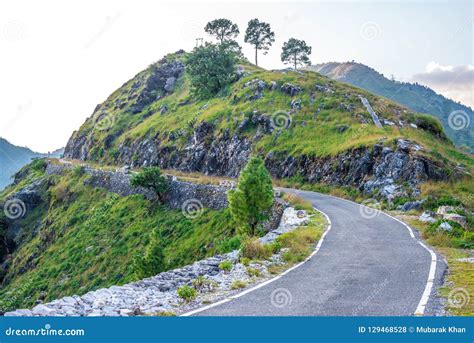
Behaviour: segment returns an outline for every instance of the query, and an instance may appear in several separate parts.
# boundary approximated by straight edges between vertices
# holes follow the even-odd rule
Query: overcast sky
[[[276,2],[266,1],[261,3],[221,1],[202,3],[195,1],[188,3],[179,2],[96,0],[67,1],[53,0],[1,0],[0,8],[0,135],[15,144],[29,147],[36,151],[45,152],[64,146],[73,130],[77,129],[92,112],[95,106],[134,75],[167,53],[180,49],[191,50],[197,36],[209,39],[202,30],[207,21],[224,16],[237,23],[241,32],[239,39],[249,59],[253,56],[249,46],[243,43],[243,33],[249,20],[256,17],[270,23],[276,35],[276,41],[268,55],[259,57],[260,64],[267,68],[281,68],[280,53],[283,42],[291,37],[303,39],[313,47],[312,63],[354,60],[368,65],[388,76],[393,74],[396,79],[420,81],[453,98],[473,106],[473,6],[471,1],[423,2],[377,2],[373,1],[355,2]]]

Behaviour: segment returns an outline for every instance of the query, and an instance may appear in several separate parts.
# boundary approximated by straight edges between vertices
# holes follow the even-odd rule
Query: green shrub
[[[232,262],[229,260],[225,260],[219,264],[219,269],[223,270],[223,271],[227,272],[231,270],[233,266]]]
[[[240,260],[240,261],[244,266],[248,266],[250,263],[250,259],[246,257],[242,257]]]
[[[130,181],[130,184],[135,187],[142,187],[149,188],[155,191],[160,201],[162,201],[164,195],[168,188],[168,186],[165,178],[158,167],[145,167],[142,171],[138,173],[133,175]]]
[[[72,174],[73,172],[73,176],[78,178],[85,174],[85,168],[82,166],[75,166],[73,169]]]
[[[197,291],[193,288],[187,285],[182,285],[177,291],[178,296],[187,302],[191,301],[195,299],[197,295]]]
[[[259,277],[261,274],[260,270],[259,270],[255,268],[248,267],[246,270],[247,274],[250,276],[252,276]]]
[[[243,281],[239,280],[235,280],[231,285],[231,289],[235,290],[236,289],[241,289],[246,287],[248,285]]]
[[[201,98],[211,98],[231,84],[235,80],[236,58],[235,53],[221,45],[206,43],[206,45],[201,47],[195,48],[188,56],[186,60],[186,70],[189,76],[191,85],[191,89],[194,94]]]
[[[435,118],[433,116],[421,114],[419,114],[415,116],[415,124],[421,129],[425,131],[427,131],[438,137],[442,139],[447,139],[442,126],[440,122]]]
[[[150,242],[147,247],[144,255],[137,254],[134,258],[133,265],[134,272],[137,279],[142,279],[148,277],[153,276],[163,271],[165,267],[163,248],[161,243],[159,239],[159,234],[157,230],[153,230],[150,234]]]
[[[214,281],[204,278],[204,276],[199,276],[191,282],[194,288],[195,289],[199,292],[203,292],[212,290],[213,287],[217,285]]]

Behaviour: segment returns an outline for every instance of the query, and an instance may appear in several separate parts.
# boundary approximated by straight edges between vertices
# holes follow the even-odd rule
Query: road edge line
[[[341,198],[328,194],[323,194],[331,197],[351,203],[356,205],[365,207],[379,212],[395,220],[407,228],[411,237],[426,250],[430,253],[431,259],[430,267],[426,284],[420,300],[413,315],[418,316],[423,316],[431,294],[433,287],[436,273],[437,261],[437,257],[436,253],[415,236],[412,228],[408,224],[393,216],[381,210],[371,208],[367,206],[347,199]]]
[[[313,252],[303,261],[291,267],[275,277],[265,281],[249,289],[226,298],[221,300],[217,302],[179,315],[181,317],[186,317],[191,316],[195,314],[223,304],[235,299],[239,298],[245,295],[269,284],[279,279],[283,276],[294,270],[309,261],[320,249],[325,238],[327,234],[330,230],[332,226],[332,222],[327,214],[313,206],[313,209],[319,212],[326,218],[328,225],[326,229],[320,238]]]

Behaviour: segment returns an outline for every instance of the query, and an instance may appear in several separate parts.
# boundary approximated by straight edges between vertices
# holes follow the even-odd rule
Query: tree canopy
[[[271,28],[269,23],[261,22],[257,19],[253,19],[249,21],[247,28],[244,41],[254,46],[255,50],[255,64],[258,65],[258,51],[262,49],[263,54],[267,54],[270,47],[275,40],[275,35]]]
[[[287,42],[284,43],[282,50],[281,57],[281,61],[286,64],[293,64],[295,71],[299,65],[310,65],[309,54],[310,56],[312,48],[306,44],[305,40],[299,40],[294,38],[290,38]]]
[[[216,19],[208,22],[204,29],[206,33],[214,37],[221,43],[232,40],[237,37],[240,32],[237,24],[234,23],[228,19],[222,18]]]
[[[226,44],[216,44],[206,43],[205,46],[195,48],[188,56],[186,62],[187,71],[190,77],[192,92],[202,98],[209,98],[215,95],[231,83],[235,79],[236,60],[236,52]]]
[[[231,190],[228,194],[229,206],[232,216],[244,233],[254,236],[257,232],[258,226],[269,217],[269,211],[274,201],[274,197],[271,177],[267,169],[265,168],[263,160],[259,157],[252,157],[249,161],[241,173],[236,190]]]

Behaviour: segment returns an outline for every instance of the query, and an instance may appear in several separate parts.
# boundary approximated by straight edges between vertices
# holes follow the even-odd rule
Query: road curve
[[[430,307],[435,289],[440,284],[445,267],[441,261],[432,263],[433,255],[412,236],[406,226],[391,217],[380,212],[367,212],[366,208],[354,203],[330,196],[308,191],[286,190],[295,193],[312,202],[315,207],[327,214],[332,224],[318,253],[305,263],[272,282],[236,298],[216,306],[210,306],[192,315],[205,316],[388,316],[397,316],[412,315],[419,310],[420,301],[424,303],[429,295],[430,301],[423,314],[434,314]],[[427,286],[430,271],[434,286],[431,290]],[[436,274],[433,279],[433,268],[436,267]]]

